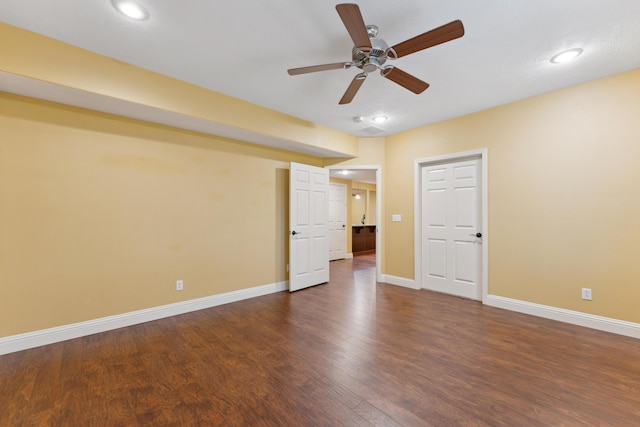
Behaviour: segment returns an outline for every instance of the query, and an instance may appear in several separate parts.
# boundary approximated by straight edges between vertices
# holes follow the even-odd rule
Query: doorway
[[[372,238],[375,242],[376,281],[381,281],[381,269],[383,256],[382,243],[382,217],[381,210],[383,193],[381,176],[382,170],[381,166],[377,165],[349,166],[331,166],[326,168],[330,170],[330,176],[350,183],[351,194],[346,194],[350,205],[356,196],[353,190],[359,190],[361,199],[368,200],[369,205],[367,209],[362,212],[357,212],[357,222],[355,219],[353,209],[347,209],[350,213],[346,220],[346,225],[347,233],[353,234],[354,226],[366,227],[366,231],[370,232]],[[347,257],[351,257],[353,253],[353,240],[352,242],[352,250]],[[365,224],[362,224],[364,214]],[[361,205],[366,208],[366,204]],[[368,178],[361,178],[364,176]]]
[[[486,197],[487,179],[486,169],[487,161],[487,149],[421,160],[416,161],[415,186],[415,281],[419,288],[445,293],[476,300],[484,300],[487,293],[488,238],[487,203]]]

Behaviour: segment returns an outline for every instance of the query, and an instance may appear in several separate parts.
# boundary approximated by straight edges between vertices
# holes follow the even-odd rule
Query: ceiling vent
[[[362,129],[363,132],[368,134],[371,135],[378,135],[382,133],[387,132],[385,130],[375,126],[372,126]]]

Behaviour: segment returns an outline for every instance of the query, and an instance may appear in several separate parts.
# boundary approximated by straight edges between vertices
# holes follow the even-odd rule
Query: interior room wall
[[[640,147],[640,69],[395,135],[387,137],[384,188],[389,189],[384,195],[385,257],[384,274],[414,279],[414,166],[415,160],[483,148],[488,148],[489,230],[484,230],[489,246],[489,294],[633,322],[640,322],[638,278],[640,274],[640,199],[638,195]],[[581,300],[581,288],[592,288],[594,301]],[[402,222],[391,222],[390,215],[402,214]]]
[[[0,93],[0,284],[0,337],[48,328],[287,280],[288,244],[288,170],[290,161],[322,166],[322,159],[286,152],[18,96]],[[184,280],[184,291],[175,291],[176,280]]]
[[[325,166],[337,165],[347,168],[350,166],[371,166],[375,165],[382,166],[383,172],[384,173],[386,139],[385,137],[372,137],[368,138],[359,138],[357,145],[357,157],[349,159],[325,159]]]
[[[0,284],[0,337],[286,280],[288,162],[293,161],[317,165],[378,165],[382,167],[382,274],[414,279],[413,174],[416,159],[482,148],[489,150],[489,289],[491,294],[640,323],[639,294],[640,201],[637,194],[640,123],[640,69],[389,137],[355,139],[347,135],[198,88],[0,23],[0,71],[193,115],[260,132],[359,155],[350,161],[315,158],[7,94],[0,93]],[[580,300],[581,287],[593,288],[593,302]],[[185,280],[185,291],[175,292],[176,279]],[[394,213],[402,214],[403,222],[390,222]]]
[[[174,113],[181,117],[207,121],[293,142],[312,150],[305,152],[315,153],[314,149],[320,148],[346,154],[340,157],[357,157],[358,139],[351,135],[216,92],[85,50],[65,43],[0,22],[0,72],[35,81],[39,85],[48,85],[73,91],[75,97],[105,97],[111,102],[120,101],[158,111]]]
[[[351,194],[350,201],[352,208],[352,214],[350,223],[353,225],[357,225],[364,224],[368,216],[366,215],[367,211],[367,191],[365,190],[354,188]]]
[[[362,182],[353,182],[350,200],[352,207],[351,224],[359,225],[362,221],[363,213],[365,216],[365,224],[375,224],[376,198],[376,185]],[[356,191],[361,197],[358,201],[355,196]]]

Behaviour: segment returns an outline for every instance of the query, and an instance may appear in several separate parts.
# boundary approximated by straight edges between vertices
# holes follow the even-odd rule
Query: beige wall
[[[329,159],[325,161],[326,166],[335,165],[346,168],[349,166],[382,166],[384,171],[386,143],[386,137],[376,137],[374,138],[359,138],[357,144],[358,147],[357,152],[358,154],[356,158],[346,160],[344,159]]]
[[[31,331],[287,280],[288,166],[293,161],[321,166],[321,159],[274,150],[41,101],[0,93],[0,285],[0,337]],[[175,280],[184,279],[184,291],[175,292]]]
[[[640,229],[639,167],[640,70],[631,72],[385,138],[354,139],[343,134],[185,84],[0,24],[0,70],[210,119],[275,136],[359,154],[359,158],[344,162],[314,158],[0,93],[0,337],[286,280],[288,165],[290,161],[319,165],[382,165],[382,243],[383,274],[413,279],[413,168],[415,159],[482,148],[489,148],[489,290],[491,294],[640,323],[639,253]],[[580,287],[592,287],[594,300],[588,303],[580,299]],[[177,278],[185,280],[185,291],[174,291]],[[389,221],[394,212],[404,215],[400,224]]]
[[[385,186],[385,263],[382,273],[407,278],[414,277],[414,204],[414,163],[416,159],[488,147],[489,241],[489,293],[516,299],[640,323],[640,262],[640,200],[638,188],[640,181],[640,69],[626,73],[388,137],[386,143]],[[581,287],[593,288],[593,302],[581,301]],[[395,213],[403,214],[403,222],[391,223],[390,216]]]
[[[361,224],[363,214],[365,214],[365,220],[366,224],[376,224],[375,219],[376,221],[376,185],[362,182],[352,182],[352,190],[349,194],[350,198],[349,199],[352,206],[352,213],[350,217],[350,224]],[[360,192],[362,198],[357,201],[353,195],[357,192]]]
[[[30,331],[286,280],[288,201],[288,163],[292,161],[323,166],[321,159],[141,122],[6,94],[0,92],[0,284],[0,337]],[[357,155],[358,138],[83,50],[0,22],[0,72],[209,121],[351,156]],[[176,279],[185,280],[185,291],[175,293]]]
[[[345,157],[357,155],[358,140],[353,136],[209,90],[75,47],[4,23],[0,23],[0,71],[10,74],[123,101],[250,131],[299,143],[313,148],[318,147],[340,153],[345,153]]]

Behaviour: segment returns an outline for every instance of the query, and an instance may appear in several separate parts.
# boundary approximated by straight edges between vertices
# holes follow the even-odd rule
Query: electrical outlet
[[[585,300],[592,300],[592,290],[589,288],[582,288],[582,299]]]
[[[183,280],[177,280],[176,283],[176,291],[180,291],[183,290]]]

